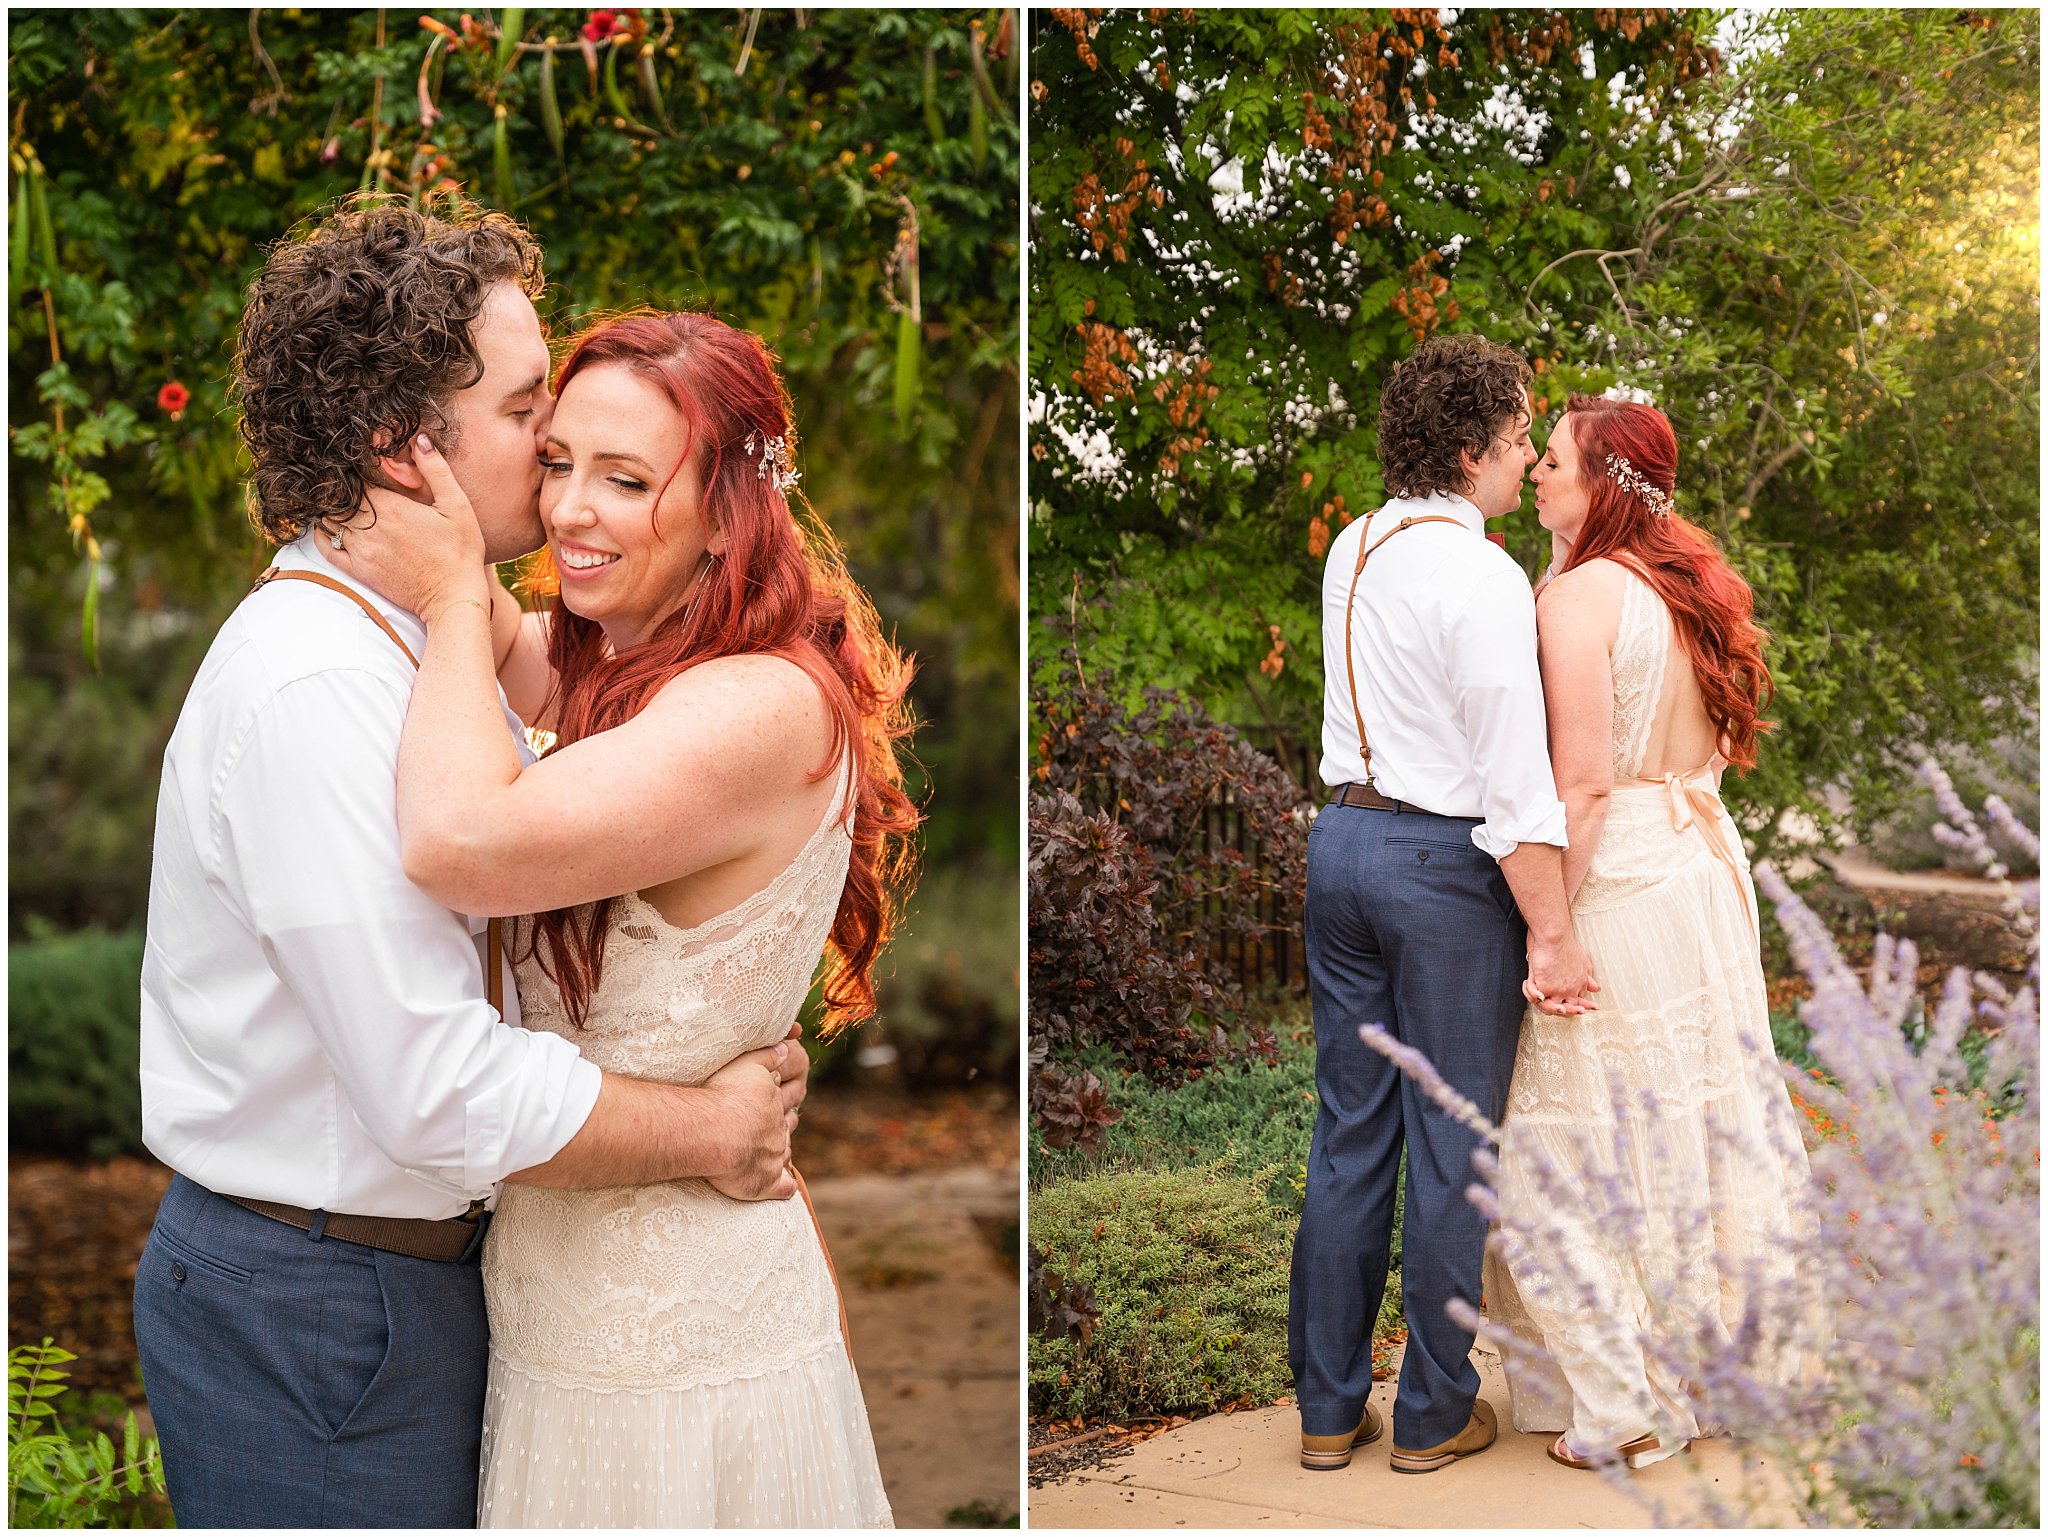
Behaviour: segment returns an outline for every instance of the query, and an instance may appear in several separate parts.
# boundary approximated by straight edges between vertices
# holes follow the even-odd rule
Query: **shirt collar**
[[[1453,493],[1433,493],[1415,497],[1397,497],[1388,503],[1389,510],[1399,507],[1398,517],[1450,516],[1473,533],[1485,537],[1486,518],[1479,508],[1464,495]]]
[[[279,569],[311,570],[342,583],[368,601],[394,628],[417,656],[424,653],[426,631],[423,622],[411,612],[400,607],[337,566],[319,546],[319,532],[310,530],[297,540],[280,547],[272,564]]]

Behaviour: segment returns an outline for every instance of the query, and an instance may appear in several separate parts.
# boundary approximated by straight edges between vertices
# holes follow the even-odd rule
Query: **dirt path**
[[[854,1354],[896,1523],[900,1528],[991,1523],[1018,1514],[1020,1478],[1019,1185],[1014,1169],[968,1169],[919,1175],[831,1177],[812,1181],[812,1195],[842,1280]]]
[[[1838,881],[1859,890],[1959,897],[1973,904],[2003,909],[2005,894],[1999,884],[1984,878],[1951,871],[1899,872],[1880,866],[1860,847],[1850,846],[1820,857]]]

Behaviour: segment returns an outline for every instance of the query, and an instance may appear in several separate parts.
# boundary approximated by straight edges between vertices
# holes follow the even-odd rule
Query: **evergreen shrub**
[[[1106,1080],[1109,1100],[1122,1114],[1103,1134],[1098,1150],[1033,1146],[1033,1189],[1056,1180],[1091,1177],[1126,1169],[1170,1170],[1213,1166],[1243,1178],[1264,1178],[1267,1195],[1274,1203],[1299,1212],[1315,1115],[1314,1050],[1303,1006],[1299,1025],[1282,1024],[1274,1063],[1226,1064],[1179,1088],[1157,1087],[1139,1074],[1121,1074],[1106,1060],[1086,1062]]]
[[[143,936],[139,931],[110,934],[92,930],[38,938],[8,947],[9,998],[8,1093],[11,1148],[94,1158],[143,1153],[139,1090],[139,1007]]]
[[[1090,1419],[1209,1412],[1241,1400],[1269,1404],[1289,1388],[1286,1334],[1288,1267],[1296,1218],[1268,1202],[1263,1181],[1209,1170],[1133,1171],[1095,1178],[1064,1180],[1033,1195],[1031,1221],[1033,1244],[1044,1251],[1044,1269],[1091,1288],[1099,1315],[1084,1341],[1078,1332],[1030,1340],[1030,1387],[1032,1412]]]

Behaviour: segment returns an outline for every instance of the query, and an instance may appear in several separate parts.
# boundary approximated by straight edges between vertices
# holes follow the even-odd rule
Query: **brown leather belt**
[[[1443,815],[1414,804],[1387,797],[1369,784],[1353,782],[1345,785],[1331,797],[1329,804],[1340,804],[1348,807],[1427,815]],[[1448,818],[1454,820],[1478,822],[1483,818]]]
[[[330,1237],[393,1253],[440,1262],[459,1262],[469,1259],[479,1246],[490,1221],[480,1202],[473,1202],[470,1211],[461,1216],[439,1220],[390,1218],[328,1213],[230,1195],[227,1199],[253,1212],[311,1233],[316,1240]]]

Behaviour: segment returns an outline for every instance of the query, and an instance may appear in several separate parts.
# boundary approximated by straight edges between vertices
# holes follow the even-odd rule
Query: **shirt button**
[[[187,1277],[186,1267],[180,1261],[174,1261],[171,1267],[172,1276],[175,1282],[181,1283],[185,1281]]]

